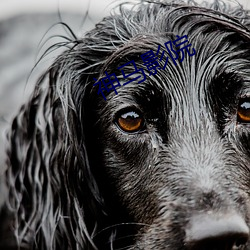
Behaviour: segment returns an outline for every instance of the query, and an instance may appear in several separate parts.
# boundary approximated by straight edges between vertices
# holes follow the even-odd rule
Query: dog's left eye
[[[243,99],[239,102],[237,114],[237,121],[240,122],[246,123],[250,123],[250,98],[245,98]]]
[[[121,113],[118,117],[117,122],[116,122],[120,129],[124,130],[123,131],[131,133],[136,132],[143,129],[144,125],[144,120],[140,114],[134,111],[129,111],[127,112]]]

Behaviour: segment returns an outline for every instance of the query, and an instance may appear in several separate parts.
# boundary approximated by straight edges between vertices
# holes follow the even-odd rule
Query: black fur
[[[240,101],[250,95],[250,21],[248,13],[239,6],[234,8],[218,1],[198,7],[193,1],[168,3],[141,3],[129,9],[122,5],[118,12],[106,18],[84,37],[71,41],[70,46],[54,63],[38,82],[32,97],[22,108],[14,120],[9,134],[8,167],[6,176],[10,199],[6,202],[3,219],[9,213],[9,229],[3,228],[2,239],[3,249],[17,245],[22,249],[125,249],[166,250],[187,249],[186,230],[192,217],[196,214],[214,212],[222,214],[236,212],[250,225],[250,183],[249,159],[250,155],[250,125],[237,121],[237,111]],[[151,77],[139,56],[150,49],[156,51],[159,44],[175,40],[177,35],[187,35],[197,55],[190,57],[186,54],[184,61],[175,66],[170,59],[165,69]],[[98,88],[93,86],[94,80],[103,77],[105,71],[118,73],[117,67],[133,59],[147,74],[147,80],[140,84],[133,82],[117,89],[118,93],[109,92],[106,102],[97,92]],[[134,111],[140,114],[146,122],[144,128],[136,133],[127,133],[118,128],[117,118],[122,111]],[[250,249],[247,243],[243,249]]]

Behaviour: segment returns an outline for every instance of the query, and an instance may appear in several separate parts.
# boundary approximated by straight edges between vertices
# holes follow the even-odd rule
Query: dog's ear
[[[91,249],[95,249],[91,236],[95,227],[98,208],[102,206],[102,200],[95,180],[92,174],[85,141],[86,135],[89,131],[85,131],[88,126],[86,122],[87,120],[85,108],[81,105],[88,93],[86,74],[82,73],[80,77],[72,77],[74,69],[70,68],[70,56],[68,52],[57,60],[38,82],[29,102],[22,106],[20,112],[15,118],[8,136],[10,144],[8,151],[6,178],[9,191],[8,200],[6,204],[13,217],[13,232],[16,238],[18,246],[30,248],[34,246],[39,249]],[[88,218],[88,226],[84,219]],[[84,68],[89,65],[80,65]]]
[[[115,22],[110,17],[100,23],[96,28],[88,33],[85,38],[79,40],[75,37],[68,44],[64,43],[67,48],[55,61],[39,80],[29,101],[21,107],[19,114],[15,117],[8,136],[9,142],[6,177],[6,181],[9,192],[6,204],[12,215],[13,232],[19,246],[28,248],[33,247],[40,249],[96,249],[92,239],[97,223],[100,228],[100,221],[107,221],[104,209],[104,202],[93,174],[92,167],[89,155],[88,143],[93,132],[90,116],[95,116],[97,107],[102,96],[97,94],[97,87],[93,87],[95,79],[99,79],[110,57],[124,41],[116,33]],[[55,44],[55,49],[60,45]]]

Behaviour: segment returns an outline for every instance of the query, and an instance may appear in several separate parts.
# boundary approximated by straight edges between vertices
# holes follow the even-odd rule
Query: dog
[[[199,250],[210,249],[231,250],[240,249],[249,250],[250,200],[250,16],[240,5],[235,7],[216,0],[212,3],[200,5],[192,1],[152,2],[141,2],[133,6],[121,5],[117,11],[97,24],[95,28],[82,37],[70,41],[66,50],[60,55],[39,80],[31,97],[13,120],[8,137],[6,184],[9,194],[1,211],[1,249],[63,249],[104,250],[108,249],[147,250]],[[164,43],[188,36],[189,43],[196,53],[192,56],[178,52],[178,60],[171,60]],[[114,73],[120,84],[133,80],[112,92],[114,86],[104,88],[94,84],[104,77]],[[164,60],[155,59],[153,64],[158,73],[152,73],[140,56],[150,51],[156,53],[160,47],[159,55],[164,55]],[[138,84],[137,78],[142,76],[139,72],[145,72],[146,80]],[[119,70],[125,63],[124,76]],[[127,62],[134,62],[138,70],[132,65]],[[106,101],[100,93],[105,93]],[[175,45],[172,50],[178,51]]]

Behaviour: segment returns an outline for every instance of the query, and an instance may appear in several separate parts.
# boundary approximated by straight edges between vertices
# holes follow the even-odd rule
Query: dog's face
[[[8,228],[4,234],[0,233],[3,249],[17,249],[16,245],[23,249],[75,249],[94,250],[98,249],[183,250],[234,250],[239,249],[250,250],[249,236],[250,216],[250,54],[250,19],[247,13],[239,8],[232,9],[215,1],[209,9],[173,3],[169,4],[142,3],[128,11],[121,8],[119,14],[106,18],[83,38],[72,41],[73,46],[58,57],[38,83],[31,100],[25,104],[13,122],[9,136],[10,144],[7,163],[9,167],[6,174],[12,215],[11,222],[2,215]],[[165,43],[186,35],[188,41],[197,53],[189,57],[186,50],[183,59],[174,61],[170,59],[159,60],[159,68],[154,75],[141,60],[141,55],[150,50],[157,53],[159,46],[166,52]],[[116,91],[105,92],[106,100],[101,96],[95,81],[114,73],[122,84]],[[145,72],[145,82],[134,81],[121,86],[139,75],[141,69]],[[125,79],[120,69],[124,64]],[[137,66],[138,70],[134,75],[135,68],[131,61]],[[16,239],[10,240],[9,235]]]
[[[128,237],[134,237],[134,243],[127,249],[242,249],[248,240],[248,227],[250,223],[249,171],[250,141],[250,54],[249,39],[232,30],[227,31],[224,24],[217,24],[209,20],[202,21],[198,18],[188,22],[179,21],[172,29],[173,35],[157,34],[144,37],[145,48],[139,46],[138,55],[133,50],[124,57],[119,57],[122,63],[134,59],[137,65],[147,71],[147,80],[139,84],[135,81],[117,89],[118,93],[110,92],[106,97],[106,101],[96,96],[98,114],[95,126],[96,136],[101,159],[101,165],[105,170],[108,178],[106,182],[111,183],[122,205],[126,209],[133,220],[124,222],[138,223],[138,229]],[[196,55],[190,58],[186,53],[184,61],[175,65],[170,59],[165,70],[160,70],[154,75],[150,74],[139,58],[139,54],[149,49],[157,51],[157,45],[174,39],[174,35],[186,35],[188,33],[189,41],[196,50]],[[109,63],[105,70],[113,73],[117,67],[117,63],[113,66]],[[134,70],[128,67],[128,74]],[[130,48],[137,46],[136,41]],[[121,56],[123,48],[119,48]],[[122,76],[116,71],[118,77]]]

